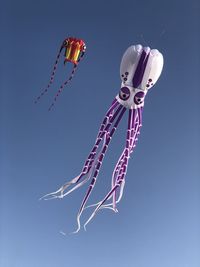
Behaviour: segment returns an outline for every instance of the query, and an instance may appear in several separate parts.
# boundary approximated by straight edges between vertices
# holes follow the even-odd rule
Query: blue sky
[[[58,266],[97,267],[103,266],[128,267],[200,267],[200,215],[199,210],[200,170],[199,166],[200,152],[199,136],[200,132],[199,81],[200,56],[199,51],[199,17],[200,5],[197,0],[185,1],[125,1],[42,1],[9,0],[1,2],[1,49],[0,104],[1,136],[0,201],[0,267],[54,267]],[[87,232],[82,231],[77,235],[62,236],[59,231],[72,232],[76,226],[76,215],[87,187],[87,185],[62,200],[38,201],[39,197],[56,189],[65,182],[78,175],[87,156],[94,142],[99,125],[108,107],[120,88],[119,68],[122,54],[129,45],[139,43],[160,50],[164,56],[164,68],[161,77],[146,97],[143,115],[143,125],[137,146],[130,160],[123,199],[118,205],[119,213],[115,214],[107,210],[100,212],[88,226]],[[60,63],[54,84],[48,94],[36,106],[33,101],[42,88],[47,84],[58,49],[64,38],[72,35],[84,39],[87,45],[87,52],[70,86],[66,87],[52,112],[48,112],[48,108],[59,85],[68,75],[72,66]],[[102,198],[110,187],[111,174],[125,141],[127,118],[125,116],[113,139],[106,157],[90,203]]]

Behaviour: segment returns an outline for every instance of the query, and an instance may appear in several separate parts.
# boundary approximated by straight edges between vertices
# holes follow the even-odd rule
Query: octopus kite
[[[47,92],[54,80],[55,75],[59,60],[63,49],[65,48],[65,52],[64,54],[65,60],[64,59],[64,64],[65,66],[66,62],[70,62],[74,64],[71,74],[67,80],[61,85],[54,98],[53,102],[49,108],[49,110],[51,110],[53,106],[54,106],[58,96],[59,96],[63,89],[72,79],[79,63],[85,54],[86,48],[85,42],[81,39],[77,39],[72,37],[68,37],[70,38],[65,39],[62,44],[53,67],[53,72],[52,72],[50,80],[47,86],[41,93],[34,102],[37,103],[43,95]]]
[[[150,89],[157,81],[162,71],[163,65],[163,55],[156,49],[151,49],[148,47],[142,47],[142,45],[131,45],[125,52],[122,58],[120,69],[120,74],[122,82],[120,91],[113,101],[104,118],[100,127],[94,146],[89,154],[79,175],[59,188],[57,191],[47,194],[41,198],[48,200],[54,198],[62,198],[86,183],[90,181],[90,183],[77,215],[77,230],[73,233],[77,233],[81,227],[80,219],[83,212],[86,208],[93,207],[93,212],[84,225],[84,230],[87,225],[100,209],[110,209],[117,213],[117,203],[121,200],[125,183],[125,178],[127,171],[129,159],[136,145],[142,124],[142,113],[144,105],[144,100],[147,93]],[[102,200],[95,204],[86,206],[88,200],[96,183],[106,152],[113,136],[127,109],[128,111],[128,125],[125,146],[114,169],[112,176],[111,188]]]

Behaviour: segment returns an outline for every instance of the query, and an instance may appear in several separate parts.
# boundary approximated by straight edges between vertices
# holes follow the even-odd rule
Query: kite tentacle
[[[114,170],[112,178],[112,187],[114,186],[118,176],[121,174],[123,167],[125,156],[125,151],[128,149],[130,153],[129,153],[130,155],[133,151],[134,146],[135,148],[135,142],[136,142],[139,131],[139,127],[140,127],[139,123],[139,119],[138,112],[137,114],[135,109],[129,111],[129,126],[127,132],[127,143],[125,148],[119,160],[119,164],[116,165],[116,170]],[[115,202],[116,196],[116,191],[113,195],[113,207]],[[130,134],[130,141],[128,138],[129,132]]]
[[[115,184],[115,182],[119,174],[121,174],[121,168],[123,167],[125,152],[126,154],[127,148],[129,148],[131,145],[133,136],[132,135],[132,130],[133,132],[132,126],[133,116],[135,119],[134,114],[135,114],[133,110],[130,110],[129,112],[128,127],[127,132],[127,136],[126,145],[117,163],[115,166],[112,176],[112,180],[111,187],[112,189]],[[88,208],[93,207],[99,205],[100,202],[98,202],[98,203],[87,206],[85,209]],[[101,208],[107,208],[107,207],[112,205],[112,203],[102,206]],[[114,209],[112,208],[116,213],[117,211],[116,206]],[[111,198],[110,196],[109,200]],[[123,185],[124,187],[124,184]],[[114,199],[114,196],[113,197]]]
[[[90,153],[88,157],[80,174],[74,178],[70,181],[66,183],[62,186],[56,191],[51,193],[49,193],[40,198],[41,199],[49,200],[55,198],[62,198],[82,185],[90,179],[90,173],[89,175],[90,169],[93,169],[95,162],[95,157],[97,158],[99,157],[96,157],[97,150],[103,138],[106,140],[107,132],[112,124],[114,120],[122,108],[122,106],[115,100],[114,100],[105,117],[102,123],[99,131],[97,137],[95,144]],[[66,189],[70,186],[74,184],[77,184],[82,177],[88,174],[89,177],[86,177],[83,181],[83,183],[80,183],[70,190],[65,193],[64,193]],[[114,111],[117,106],[119,108],[115,111]]]
[[[108,132],[110,127],[119,113],[122,108],[122,107],[117,101],[115,102],[114,102],[110,109],[108,111],[103,121],[97,136],[97,138],[93,147],[85,163],[79,178],[79,180],[90,170],[92,162],[93,162],[96,155],[96,152],[103,138]],[[117,107],[118,107],[116,111],[113,110]]]
[[[75,190],[83,185],[88,181],[89,181],[93,172],[93,167],[94,169],[96,162],[97,164],[97,160],[100,155],[101,151],[100,150],[97,156],[93,162],[90,171],[85,175],[87,175],[85,179],[83,181],[79,182],[77,181],[79,177],[80,176],[75,177],[75,181],[73,178],[70,184],[70,182],[65,184],[65,185],[61,187],[60,194],[59,196],[57,191],[56,194],[52,193],[51,193],[43,197],[46,201],[47,200],[54,198],[62,198],[66,196]],[[71,184],[76,184],[72,188],[64,193],[64,192]],[[106,140],[107,139],[104,139],[104,143],[102,144],[102,148],[104,147]],[[47,199],[44,197],[51,195],[51,197]]]
[[[90,180],[92,173],[94,167],[101,152],[100,150],[97,156],[93,162],[92,162],[90,171],[85,174],[87,175],[86,177],[83,181],[79,182],[78,181],[80,175],[79,175],[74,178],[69,182],[66,183],[60,187],[57,191],[50,193],[47,194],[41,197],[40,200],[42,199],[46,200],[50,200],[56,198],[64,198],[64,197],[72,192],[78,188],[83,185],[89,180]],[[66,190],[69,186],[73,185],[74,183],[74,187],[67,191]],[[106,139],[104,139],[104,144],[103,142],[102,147],[104,147]]]
[[[122,118],[126,110],[126,108],[121,106],[122,109],[113,127],[109,133],[108,131],[108,135],[106,139],[106,142],[98,158],[97,165],[95,166],[94,173],[93,177],[88,189],[84,198],[82,202],[81,206],[77,215],[77,224],[78,226],[75,232],[73,233],[77,233],[80,229],[81,225],[80,224],[80,218],[85,206],[90,195],[95,185],[101,166],[103,162],[104,157],[110,142],[116,130],[118,125]]]
[[[117,182],[114,186],[108,193],[101,202],[100,202],[91,215],[84,225],[85,230],[86,228],[86,226],[92,219],[96,214],[97,212],[110,197],[112,197],[113,193],[124,183],[124,179],[126,174],[128,164],[128,160],[129,152],[126,157],[127,158],[125,162],[124,161],[124,165],[122,173],[120,176],[120,177]]]
[[[82,52],[82,53],[76,64],[74,64],[74,66],[71,72],[71,74],[67,80],[61,85],[54,97],[54,99],[48,110],[50,111],[52,109],[55,104],[55,101],[56,103],[58,97],[61,93],[66,85],[71,81],[77,69],[79,62],[82,60],[85,53],[86,52]]]
[[[143,109],[142,107],[137,109],[138,123],[136,126],[136,130],[135,128],[132,133],[133,135],[133,143],[131,149],[131,154],[136,146],[137,140],[138,142],[138,137],[140,133],[140,130],[142,126],[142,113]]]
[[[51,75],[50,80],[47,86],[36,99],[34,103],[36,104],[45,93],[47,92],[54,80],[55,75],[57,68],[60,57],[62,50],[65,47],[62,45],[57,56],[56,60],[54,64],[53,70]]]
[[[133,151],[135,147],[136,141],[137,143],[138,138],[137,138],[140,133],[140,129],[142,125],[141,122],[141,114],[139,108],[138,111],[138,122],[136,125],[134,121],[133,120],[133,125],[132,138],[131,136],[132,140],[132,141],[129,147],[129,153],[128,157],[130,157],[130,155]],[[121,175],[118,176],[116,180],[115,184],[121,180],[121,176],[123,176],[124,172],[124,164],[127,168],[127,159],[129,159],[125,156],[126,159],[124,163],[121,168],[122,172],[121,171]]]
[[[129,152],[131,144],[132,124],[132,122],[135,118],[135,110],[129,110],[128,125],[126,141],[125,149],[123,150],[122,155],[121,155],[115,168],[112,177],[112,185],[110,186],[114,187],[115,184],[118,176],[119,176],[121,171],[123,168],[124,162],[126,158],[126,154]],[[116,211],[117,211],[116,206],[116,200],[117,192],[115,191],[113,195],[113,210]]]
[[[112,122],[111,120],[115,112],[114,109],[120,105],[117,101],[116,99],[115,99],[106,114],[99,129],[98,134],[96,138],[95,143],[85,162],[81,172],[79,176],[80,176],[79,179],[80,179],[85,175],[87,174],[90,169],[96,155],[96,153],[99,147],[99,143],[100,144],[103,137],[105,137],[106,132],[105,128],[111,121],[111,126]],[[106,129],[108,130],[110,126],[109,127]]]
[[[133,124],[133,128],[132,129],[128,128],[127,133],[127,139],[126,146],[122,155],[121,158],[123,158],[123,162],[121,165],[120,170],[118,175],[115,179],[115,183],[112,182],[112,188],[104,198],[104,199],[96,204],[98,204],[97,206],[89,218],[84,225],[84,229],[86,226],[92,219],[95,215],[99,209],[105,208],[109,208],[115,211],[116,213],[116,203],[119,202],[122,196],[125,183],[125,178],[127,170],[129,158],[130,158],[130,154],[132,153],[134,144],[135,144],[136,138],[139,133],[139,129],[141,126],[141,117],[138,112],[138,126],[136,127],[136,131],[134,130],[135,134],[131,136],[131,132],[132,133],[135,128],[135,116],[132,117],[132,119],[129,119],[129,125],[130,127],[132,123]],[[120,188],[121,186],[120,194],[118,199],[117,201],[115,196],[113,203],[108,204],[106,205],[102,205],[115,194],[118,188]],[[109,206],[113,205],[113,207]]]
[[[134,110],[132,110],[131,129],[130,142],[128,160],[130,157],[130,155],[133,151],[136,145],[137,139],[138,141],[138,136],[140,133],[140,129],[142,125],[141,122],[142,118],[141,117],[141,111],[139,108],[136,115],[136,111]],[[120,170],[118,170],[118,172],[116,176],[113,176],[112,182],[112,186],[114,186],[119,179],[120,176],[122,175],[124,167],[124,164],[126,164],[126,158],[124,153],[121,163]],[[113,196],[113,208],[112,208],[115,212],[116,206],[116,205],[121,199],[123,194],[123,190],[125,182],[125,180],[123,180],[123,183],[120,188],[120,191],[118,199],[116,201],[116,195],[117,193],[118,192],[114,191]],[[109,206],[112,204],[107,204],[100,208],[103,208],[107,206]],[[125,163],[124,161],[125,158]]]

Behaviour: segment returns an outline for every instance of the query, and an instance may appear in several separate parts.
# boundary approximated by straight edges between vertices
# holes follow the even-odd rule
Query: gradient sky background
[[[1,135],[0,204],[0,267],[55,267],[59,266],[94,267],[200,267],[200,168],[199,166],[200,150],[199,136],[200,132],[199,77],[200,62],[199,43],[199,24],[200,4],[198,0],[154,1],[93,1],[89,0],[81,1],[53,1],[7,0],[1,2],[1,42],[0,83],[1,87],[0,102]],[[158,49],[163,53],[165,61],[162,76],[146,97],[143,118],[143,125],[137,147],[130,160],[123,199],[118,205],[119,213],[115,214],[108,210],[100,211],[87,228],[87,232],[80,231],[78,235],[60,235],[59,230],[69,233],[76,229],[76,215],[87,187],[85,186],[62,200],[37,201],[43,194],[53,191],[65,182],[78,175],[87,156],[94,142],[99,125],[108,107],[120,88],[119,66],[123,52],[130,45],[139,43]],[[57,52],[63,39],[71,35],[85,39],[87,46],[87,53],[69,87],[64,90],[53,112],[48,112],[48,108],[59,85],[70,72],[72,65],[64,66],[60,63],[54,85],[48,94],[36,106],[33,101],[48,81]],[[101,199],[110,188],[111,173],[124,145],[127,121],[125,117],[114,137],[91,199],[91,203]],[[86,212],[82,221],[90,214]]]

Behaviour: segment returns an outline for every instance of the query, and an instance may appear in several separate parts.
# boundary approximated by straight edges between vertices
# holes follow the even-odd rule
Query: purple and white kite
[[[157,81],[162,71],[163,65],[163,55],[156,49],[151,49],[148,47],[142,47],[142,45],[132,45],[127,49],[122,58],[120,69],[120,74],[122,82],[120,91],[112,103],[105,116],[100,127],[94,146],[87,158],[80,174],[69,182],[66,183],[57,190],[42,197],[46,200],[56,198],[62,198],[69,194],[90,180],[90,183],[77,215],[77,221],[78,225],[77,230],[73,233],[77,233],[81,227],[80,218],[85,208],[94,207],[94,211],[84,225],[84,230],[86,226],[100,209],[107,208],[117,212],[116,204],[121,200],[125,183],[125,179],[130,155],[133,151],[136,145],[142,124],[142,112],[144,105],[144,100],[146,95],[149,90]],[[125,147],[113,171],[112,178],[111,188],[104,198],[96,204],[85,206],[95,185],[106,152],[113,136],[127,108],[129,113],[128,118],[128,126]]]

